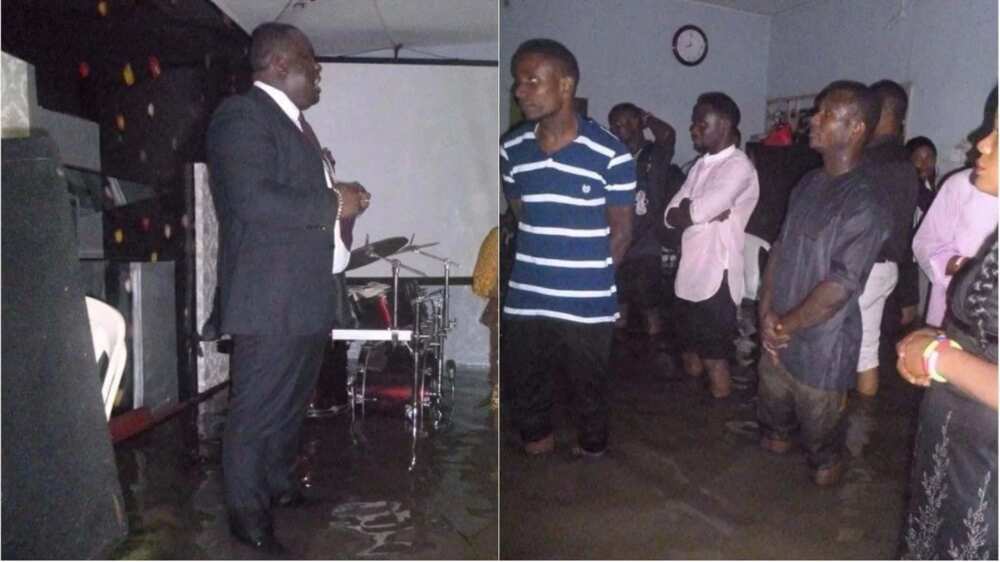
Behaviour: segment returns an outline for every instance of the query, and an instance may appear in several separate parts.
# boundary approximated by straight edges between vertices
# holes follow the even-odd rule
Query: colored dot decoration
[[[150,102],[147,107],[147,113],[150,118],[153,118],[155,115],[155,107],[154,103]]]
[[[149,231],[151,225],[151,221],[149,217],[142,217],[141,222],[140,220],[141,227],[143,231]]]
[[[121,131],[125,131],[125,126],[126,124],[124,115],[120,112],[115,119],[115,124],[117,128]]]
[[[154,251],[150,255],[150,261],[154,263],[158,261],[158,253]]]
[[[97,5],[97,10],[100,16],[105,17],[108,15],[109,9],[109,3],[105,0],[101,0]]]
[[[126,85],[131,86],[135,83],[135,75],[132,68],[130,63],[127,63],[122,71],[123,79]]]
[[[161,73],[161,69],[160,62],[156,56],[148,56],[148,66],[150,74],[154,79],[159,77]]]
[[[88,78],[90,74],[90,67],[88,63],[84,61],[81,61],[78,66],[78,71],[81,78],[84,79]]]
[[[124,240],[124,232],[120,229],[116,229],[114,233],[114,239],[116,243],[121,244]]]
[[[172,236],[172,228],[170,224],[166,224],[164,227],[163,235],[164,233],[164,238],[169,240]]]

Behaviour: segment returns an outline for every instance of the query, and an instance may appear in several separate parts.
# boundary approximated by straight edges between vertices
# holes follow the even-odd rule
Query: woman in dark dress
[[[899,372],[907,382],[927,388],[921,407],[911,483],[911,499],[904,532],[904,558],[923,559],[997,559],[997,403],[997,234],[995,230],[976,257],[968,262],[953,279],[944,331],[921,330],[906,337],[897,347]],[[981,152],[972,179],[977,188],[988,193],[997,194],[997,132],[995,124],[993,132],[976,146]]]

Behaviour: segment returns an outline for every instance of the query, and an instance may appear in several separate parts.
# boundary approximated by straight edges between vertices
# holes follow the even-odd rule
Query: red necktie
[[[307,121],[305,120],[304,116],[300,112],[299,121],[300,125],[305,136],[316,148],[321,150],[321,145],[314,131]]]

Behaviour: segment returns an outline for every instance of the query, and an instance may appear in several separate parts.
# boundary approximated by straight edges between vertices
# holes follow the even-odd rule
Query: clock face
[[[673,51],[677,59],[683,64],[689,66],[693,66],[702,62],[707,54],[708,48],[708,41],[703,31],[695,25],[685,25],[677,30],[673,38]]]

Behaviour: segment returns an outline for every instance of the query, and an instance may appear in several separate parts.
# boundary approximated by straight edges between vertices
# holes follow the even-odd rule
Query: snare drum
[[[349,291],[353,308],[359,323],[358,329],[388,329],[392,327],[393,292],[390,286],[380,283],[372,282],[362,287],[351,287]],[[414,321],[413,301],[421,294],[422,290],[416,281],[402,278],[399,283],[399,296],[397,313],[398,319],[397,327],[401,329],[411,329]]]

